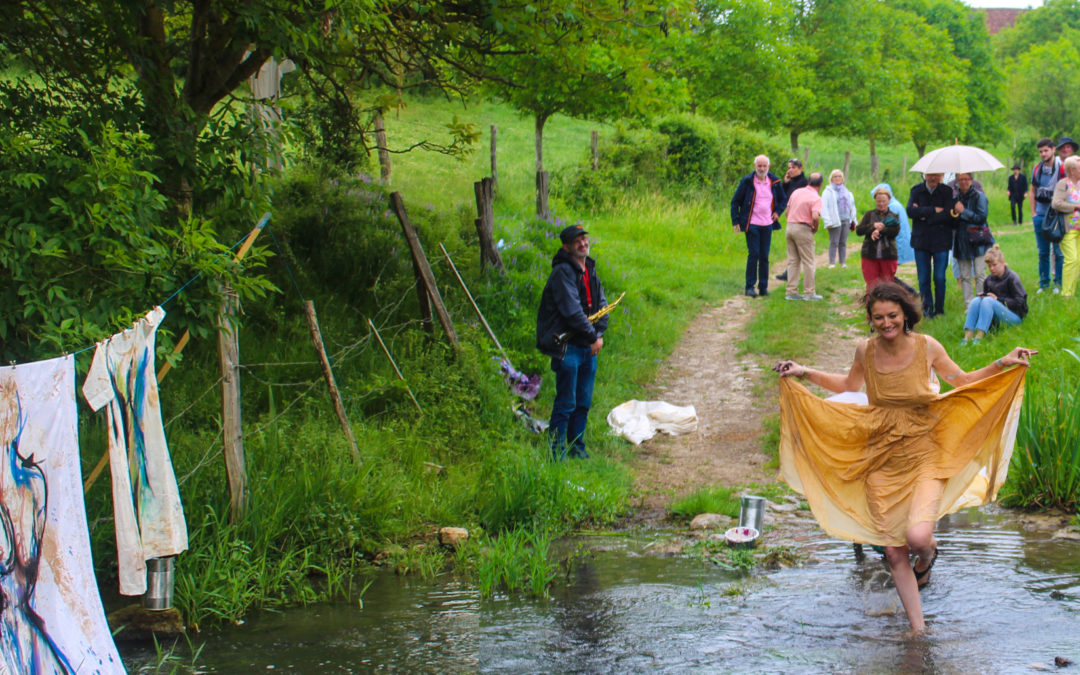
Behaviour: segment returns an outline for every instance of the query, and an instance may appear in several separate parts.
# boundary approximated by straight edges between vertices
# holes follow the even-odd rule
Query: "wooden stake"
[[[226,286],[219,313],[218,341],[222,382],[222,439],[230,496],[230,522],[236,523],[242,520],[246,512],[248,496],[246,468],[243,444],[239,363],[238,336],[236,326],[232,319],[238,303],[237,295],[231,287]]]
[[[474,221],[480,244],[481,272],[488,265],[499,271],[503,270],[503,263],[494,240],[493,231],[494,218],[493,213],[494,184],[491,178],[483,178],[482,180],[474,183],[474,191],[477,207],[478,217]]]
[[[397,191],[390,194],[391,203],[402,227],[412,255],[413,260],[419,271],[434,309],[451,345],[456,351],[459,347],[458,337],[437,287],[433,274],[420,242],[415,228],[409,221],[401,195]]]
[[[391,172],[390,157],[382,114],[379,112],[374,119],[374,127],[378,156],[380,164],[380,175],[384,184],[389,183]]]
[[[419,412],[423,415],[423,410],[408,385],[404,377],[376,328],[369,318],[367,322],[377,339],[384,352],[391,364],[400,380],[405,382],[406,389]]]
[[[334,407],[343,431],[351,447],[354,459],[358,465],[362,463],[361,456],[338,389],[325,348],[317,318],[313,301],[308,300],[303,303],[308,321],[312,339],[322,367],[323,374],[328,386]]]
[[[256,238],[271,218],[271,213],[267,212],[263,215],[242,244],[234,256],[234,261],[240,261],[252,246]],[[95,482],[109,462],[109,454],[107,450],[84,482],[84,492],[88,491]],[[172,352],[173,357],[179,355],[190,341],[190,330],[185,330]],[[156,378],[159,384],[172,367],[171,361],[166,360],[157,373]]]
[[[591,133],[591,142],[592,164],[592,170],[598,170],[599,165],[598,146],[598,131],[594,130]]]
[[[486,331],[489,336],[493,341],[503,358],[510,361],[498,339],[489,325],[475,301],[468,288],[444,246],[440,243],[439,245],[456,278]]]

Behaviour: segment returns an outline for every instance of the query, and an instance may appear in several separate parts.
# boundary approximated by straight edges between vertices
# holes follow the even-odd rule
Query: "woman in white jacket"
[[[830,181],[821,194],[822,204],[821,220],[829,235],[829,268],[834,268],[838,261],[841,266],[846,267],[846,248],[849,231],[854,227],[857,217],[853,195],[844,184],[844,173],[838,169],[830,173]]]

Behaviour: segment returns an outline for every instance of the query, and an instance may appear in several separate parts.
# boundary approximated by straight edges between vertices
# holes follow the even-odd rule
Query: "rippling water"
[[[243,626],[210,636],[196,660],[200,671],[218,673],[487,672],[510,673],[561,672],[602,673],[664,672],[771,673],[1026,673],[1054,669],[1055,656],[1080,663],[1080,542],[1051,539],[1051,532],[1023,531],[1014,515],[968,511],[939,522],[940,557],[922,597],[929,630],[923,638],[904,639],[909,626],[880,557],[868,549],[866,559],[856,562],[850,545],[820,537],[805,544],[813,559],[807,566],[748,576],[724,571],[697,560],[648,555],[649,536],[588,538],[588,543],[604,549],[586,558],[548,600],[509,597],[481,600],[473,588],[454,582],[431,584],[390,576],[381,577],[365,595],[362,610],[357,603],[326,605],[261,615]],[[127,655],[133,671],[149,657],[135,650]]]

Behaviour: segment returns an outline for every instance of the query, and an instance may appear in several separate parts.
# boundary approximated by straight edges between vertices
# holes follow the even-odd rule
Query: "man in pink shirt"
[[[821,173],[815,172],[810,175],[809,184],[792,192],[788,205],[788,222],[786,231],[787,253],[787,280],[786,299],[815,301],[823,298],[815,292],[815,235],[819,227],[822,204],[820,193],[823,181]],[[803,295],[799,295],[798,288],[800,268],[803,276]]]
[[[785,210],[787,199],[781,180],[769,172],[770,162],[768,156],[760,155],[754,161],[755,171],[741,180],[731,201],[731,215],[734,233],[744,233],[748,252],[745,283],[745,295],[752,297],[768,295],[769,257],[772,229],[779,229],[779,215]]]

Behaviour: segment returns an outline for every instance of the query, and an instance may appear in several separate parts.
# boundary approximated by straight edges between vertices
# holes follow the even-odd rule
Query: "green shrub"
[[[738,180],[752,170],[753,158],[760,153],[771,157],[775,173],[786,157],[784,149],[763,135],[736,125],[720,124],[699,116],[684,114],[661,119],[654,129],[616,126],[614,135],[602,141],[599,150],[599,169],[591,169],[591,160],[556,178],[552,191],[572,206],[596,210],[614,204],[629,191],[661,192],[678,195],[716,189],[733,193]]]

